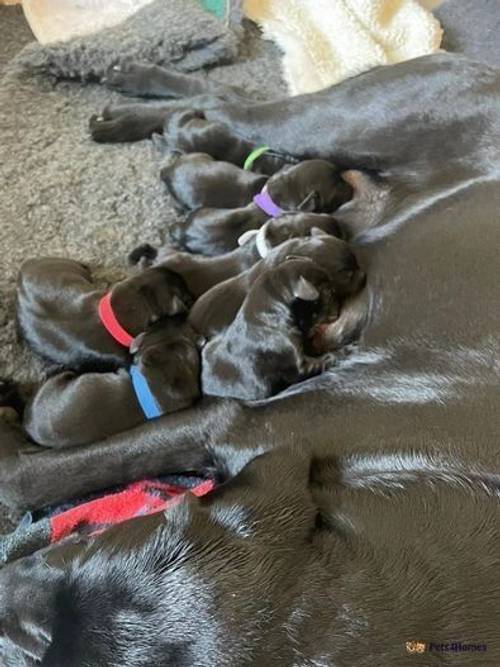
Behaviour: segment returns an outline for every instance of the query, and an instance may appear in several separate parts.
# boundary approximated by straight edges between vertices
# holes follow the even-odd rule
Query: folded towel
[[[415,0],[286,0],[244,0],[244,14],[262,26],[264,37],[274,40],[283,51],[283,68],[289,91],[293,95],[316,91],[376,66],[399,62],[438,51],[441,42],[442,31],[439,23],[432,14]]]

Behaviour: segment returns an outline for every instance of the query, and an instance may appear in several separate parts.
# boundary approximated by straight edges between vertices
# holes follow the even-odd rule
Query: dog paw
[[[300,368],[301,374],[305,377],[309,377],[328,370],[337,364],[337,356],[333,353],[327,353],[316,357],[307,356],[303,359]]]
[[[149,77],[150,66],[133,63],[122,63],[124,64],[115,65],[109,68],[101,81],[107,88],[127,95],[136,96],[140,96],[146,93],[145,85]]]
[[[100,143],[119,142],[126,140],[126,129],[133,119],[127,107],[120,107],[112,108],[106,107],[100,115],[92,115],[89,122],[89,128],[93,140]]]
[[[151,266],[158,255],[158,250],[150,244],[146,243],[138,246],[131,251],[128,256],[128,261],[130,265],[135,266],[139,265],[142,268],[146,268],[147,266]]]
[[[116,107],[106,107],[100,115],[94,115],[90,118],[89,127],[92,138],[97,142],[131,142],[149,138],[156,132],[162,132],[165,115],[165,111],[159,106],[140,104],[121,105]]]
[[[326,371],[330,369],[337,364],[337,356],[333,353],[327,353],[321,356],[321,369],[322,371]]]
[[[89,125],[90,132],[93,140],[99,143],[130,142],[147,138],[152,134],[149,130],[149,118],[141,116],[141,111],[137,105],[122,105],[114,108],[106,107],[100,115],[94,115],[90,118]]]

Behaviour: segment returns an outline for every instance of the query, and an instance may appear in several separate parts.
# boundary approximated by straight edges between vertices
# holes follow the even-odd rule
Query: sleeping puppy
[[[247,231],[260,228],[269,218],[278,217],[290,211],[301,212],[331,213],[352,198],[352,188],[340,176],[340,172],[336,166],[324,160],[306,160],[294,166],[285,168],[270,178],[261,193],[249,205],[239,208],[227,209],[204,207],[192,212],[174,232],[173,237],[181,245],[191,251],[209,255],[219,254],[230,251],[237,246],[238,238]]]
[[[252,217],[247,215],[247,209],[235,210],[228,220],[228,210],[208,209],[200,209],[187,216],[185,222],[174,226],[170,230],[170,236],[177,244],[192,253],[197,253],[207,256],[217,256],[228,252],[253,236],[257,236],[257,231],[265,229],[264,236],[259,237],[271,243],[273,247],[288,239],[302,236],[307,237],[315,227],[321,229],[328,234],[343,238],[344,232],[334,218],[326,214],[305,213],[299,212],[287,213],[277,218],[270,218],[261,226],[256,228],[252,226]],[[204,219],[203,223],[198,226],[197,221]]]
[[[291,213],[279,218],[268,220],[260,230],[252,230],[241,236],[239,246],[231,252],[215,257],[209,257],[176,251],[170,246],[157,249],[146,243],[137,247],[129,254],[129,263],[142,267],[161,266],[169,269],[182,277],[192,295],[198,297],[216,285],[249,269],[264,257],[275,247],[291,238],[314,235],[325,235],[340,236],[340,230],[334,219],[326,215],[317,214]]]
[[[203,112],[185,109],[176,111],[167,117],[163,130],[163,136],[155,136],[155,142],[158,148],[186,153],[206,153],[216,160],[221,160],[242,167],[248,157],[256,147],[249,142],[239,138],[232,133],[230,128],[220,123],[210,122],[205,119]],[[267,149],[252,162],[252,171],[269,176],[274,174],[287,164],[295,164],[297,160],[289,156]]]
[[[264,258],[271,250],[288,240],[295,238],[328,235],[344,239],[344,233],[337,221],[331,216],[327,214],[307,213],[287,213],[277,218],[271,218],[259,229],[253,229],[246,232],[239,237],[238,242],[239,247],[254,239],[261,255]]]
[[[312,358],[304,351],[304,344],[312,327],[323,320],[329,320],[337,302],[335,289],[326,271],[318,266],[310,259],[299,258],[286,261],[274,268],[263,272],[255,282],[231,325],[207,344],[202,353],[202,394],[249,400],[265,399],[293,384],[318,373],[334,362],[335,356],[328,354]]]
[[[95,288],[89,268],[80,262],[61,258],[41,258],[26,261],[20,269],[17,294],[17,319],[20,333],[34,351],[53,362],[74,370],[114,370],[129,364],[131,360],[129,349],[132,339],[161,318],[187,313],[192,299],[181,277],[164,267],[155,267],[118,283],[108,293]]]
[[[173,200],[176,209],[182,212],[204,207],[235,208],[247,204],[264,186],[268,178],[240,168],[228,162],[217,161],[206,153],[192,153],[188,155],[173,154],[160,172],[160,176]]]
[[[130,350],[134,355],[134,364],[129,371],[121,369],[113,373],[89,373],[81,375],[68,371],[55,375],[43,384],[26,408],[24,414],[24,428],[34,442],[44,446],[59,447],[82,445],[106,438],[116,433],[130,429],[151,418],[185,409],[199,397],[200,391],[199,384],[200,364],[197,346],[198,339],[194,332],[187,324],[173,320],[157,323],[134,339]]]
[[[268,252],[265,257],[250,269],[213,287],[197,300],[191,309],[188,320],[192,327],[201,335],[209,339],[222,332],[230,326],[256,280],[265,272],[278,266],[290,258],[299,258],[310,259],[327,273],[330,283],[334,286],[336,294],[336,309],[331,308],[331,319],[336,319],[344,301],[358,294],[365,285],[366,278],[349,246],[344,241],[325,234],[318,230],[309,238],[298,238],[289,240]],[[342,344],[344,336],[337,341],[332,330],[330,342],[332,350]]]
[[[140,268],[148,267],[162,268],[172,272],[181,277],[192,295],[197,298],[216,285],[245,271],[250,268],[260,260],[261,256],[257,247],[256,239],[249,239],[247,243],[233,251],[219,257],[206,257],[177,251],[170,246],[157,249],[148,244],[144,244],[136,248],[130,253],[128,258],[130,263]]]

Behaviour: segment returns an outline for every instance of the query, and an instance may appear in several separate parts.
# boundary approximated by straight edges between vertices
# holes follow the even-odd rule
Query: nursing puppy
[[[129,262],[142,268],[148,267],[162,268],[175,273],[183,279],[190,293],[197,298],[216,285],[247,270],[261,259],[256,240],[249,239],[249,241],[235,250],[219,257],[206,257],[177,251],[170,246],[157,249],[148,244],[144,244],[134,249],[129,256]]]
[[[288,260],[277,267],[263,272],[255,282],[231,325],[207,344],[202,353],[202,390],[203,394],[250,400],[265,399],[299,381],[317,374],[334,362],[335,357],[329,353],[314,358],[307,355],[304,346],[311,328],[319,322],[330,319],[332,311],[337,303],[334,285],[330,282],[328,274],[311,260],[302,258]]]
[[[185,110],[176,111],[166,118],[163,130],[163,136],[156,137],[155,142],[158,148],[188,153],[206,153],[216,160],[221,160],[242,167],[246,160],[256,147],[251,143],[235,136],[229,127],[220,123],[206,121],[203,112]],[[277,153],[268,149],[257,157],[252,164],[252,172],[269,176],[274,174],[287,164],[293,164],[298,161],[294,158]]]
[[[63,447],[81,445],[105,438],[143,423],[145,419],[178,411],[188,407],[200,396],[200,363],[197,345],[198,339],[191,328],[184,323],[172,321],[158,323],[136,338],[130,349],[134,356],[134,364],[129,371],[121,369],[113,373],[90,373],[78,375],[71,371],[66,371],[52,377],[43,384],[24,411],[23,425],[32,440],[41,445],[52,447]]]
[[[204,207],[235,208],[246,204],[262,189],[266,182],[267,177],[256,174],[251,171],[242,169],[228,162],[217,161],[207,153],[192,153],[188,155],[174,154],[160,172],[160,176],[173,200],[175,206],[180,212]]]
[[[17,318],[20,333],[34,351],[53,362],[75,370],[114,370],[130,363],[129,342],[149,326],[164,317],[187,313],[192,300],[181,277],[164,267],[155,267],[120,282],[111,289],[107,306],[130,341],[119,342],[105,327],[99,313],[105,291],[96,289],[89,268],[80,262],[61,258],[41,258],[29,260],[22,265],[19,275],[17,297]]]
[[[204,207],[194,211],[174,230],[173,237],[179,244],[193,252],[212,255],[228,252],[237,246],[238,238],[247,231],[260,228],[268,219],[289,212],[332,213],[352,197],[352,188],[341,178],[338,168],[330,162],[323,160],[306,160],[294,166],[285,168],[270,178],[265,185],[265,191],[259,196],[258,203],[252,202],[241,208],[227,209]]]
[[[263,273],[276,267],[291,258],[309,259],[326,272],[331,285],[336,291],[336,308],[331,304],[331,316],[334,320],[339,313],[343,302],[347,299],[356,295],[363,288],[366,278],[349,246],[343,241],[318,230],[309,238],[298,238],[287,241],[268,251],[265,257],[250,269],[213,287],[197,300],[191,309],[188,320],[192,327],[207,340],[220,333],[230,326],[255,282]],[[336,341],[332,332],[331,350],[343,341]]]
[[[295,213],[267,221],[260,230],[251,230],[241,237],[239,245],[235,250],[217,257],[209,257],[176,251],[170,246],[158,249],[146,244],[137,247],[129,254],[129,262],[142,268],[153,266],[163,266],[181,276],[192,294],[197,298],[216,285],[249,269],[264,257],[274,248],[287,240],[313,234],[338,236],[342,235],[335,220],[328,215]]]
[[[247,208],[232,211],[212,209],[200,209],[188,215],[185,221],[171,228],[170,235],[177,244],[192,253],[197,253],[207,256],[217,256],[231,251],[239,245],[242,238],[248,238],[260,229],[266,228],[266,238],[273,241],[273,246],[278,245],[278,239],[282,242],[290,238],[302,236],[310,236],[311,230],[315,227],[319,228],[329,234],[340,237],[344,237],[344,232],[335,220],[330,215],[298,212],[287,213],[277,218],[270,218],[260,227],[253,227],[252,216],[247,216]]]
[[[276,214],[268,206],[276,205],[281,211],[302,210],[313,212],[332,212],[352,197],[352,188],[340,176],[339,170],[333,164],[323,160],[308,160],[293,166],[284,168],[269,178],[238,167],[228,162],[219,162],[207,154],[195,153],[181,156],[175,154],[161,172],[161,177],[178,208],[182,210],[192,210],[198,208],[236,208],[248,204],[262,189],[267,180],[266,191],[269,203],[258,204],[255,200],[254,206],[269,217]]]

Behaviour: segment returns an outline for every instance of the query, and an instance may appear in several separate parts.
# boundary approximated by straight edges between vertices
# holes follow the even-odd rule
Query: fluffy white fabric
[[[376,66],[399,62],[438,51],[441,41],[442,31],[438,20],[416,0],[285,0],[245,0],[244,7],[246,15],[261,25],[265,37],[274,40],[283,51],[283,69],[290,93],[294,95],[318,90]]]

